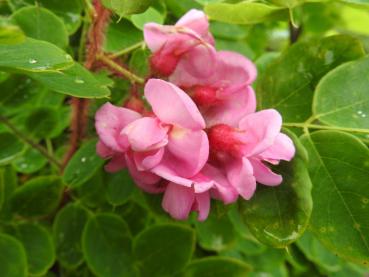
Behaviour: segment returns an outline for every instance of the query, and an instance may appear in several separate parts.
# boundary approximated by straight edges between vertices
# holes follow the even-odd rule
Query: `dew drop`
[[[22,167],[20,168],[27,168],[28,166],[28,164],[24,163],[23,162],[20,166]]]
[[[66,54],[65,57],[68,61],[72,60],[72,57],[68,54]]]
[[[36,64],[37,62],[37,60],[32,58],[31,59],[30,58],[28,62],[31,64]]]
[[[86,162],[86,158],[84,157],[82,157],[81,160],[82,163]]]
[[[76,78],[75,81],[75,83],[80,84],[84,84],[84,80],[80,79],[81,78]]]

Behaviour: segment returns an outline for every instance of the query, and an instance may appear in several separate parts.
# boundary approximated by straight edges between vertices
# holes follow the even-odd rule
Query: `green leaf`
[[[276,20],[286,18],[288,18],[288,13],[287,9],[275,6],[259,3],[247,1],[244,1],[236,4],[222,3],[216,3],[210,4],[205,6],[205,12],[211,19],[227,23],[236,24],[254,24],[264,22],[270,20]]]
[[[5,277],[27,277],[27,260],[25,251],[22,245],[19,241],[8,235],[0,233],[0,276]]]
[[[110,52],[117,52],[123,49],[127,48],[140,42],[144,39],[141,31],[137,30],[133,24],[129,21],[125,19],[123,19],[118,22],[111,22],[107,28],[105,41],[103,47],[105,51]]]
[[[100,277],[132,276],[133,271],[132,267],[133,263],[131,251],[131,237],[126,223],[118,216],[111,214],[99,214],[89,219],[83,233],[82,242],[82,248],[88,266],[94,274]]]
[[[202,9],[202,7],[198,2],[191,0],[180,0],[182,1],[174,0],[165,0],[165,3],[170,11],[171,12],[177,17],[181,17],[183,15],[188,11],[192,9]]]
[[[150,53],[146,48],[145,50],[141,49],[137,49],[132,53],[131,58],[129,62],[129,68],[135,73],[139,76],[148,76],[149,72],[149,59]]]
[[[0,168],[0,197],[2,204],[1,206],[0,204],[0,220],[7,221],[5,220],[11,219],[10,206],[10,199],[13,192],[16,189],[17,185],[17,177],[16,173],[13,169],[12,167],[8,166],[9,167],[4,167]]]
[[[341,262],[339,258],[331,252],[325,247],[315,238],[311,232],[305,232],[304,234],[297,242],[298,247],[301,249],[307,258],[324,269],[326,273],[331,272],[338,272],[341,268]]]
[[[227,257],[208,257],[197,260],[192,261],[190,265],[186,268],[184,276],[189,277],[198,277],[209,276],[214,277],[235,276],[239,277],[248,276],[251,271],[251,267],[247,264],[236,259]]]
[[[63,190],[63,185],[59,177],[55,176],[40,176],[32,179],[16,189],[12,196],[11,201],[12,210],[17,214],[23,217],[34,217],[45,216],[54,211],[58,206],[61,199],[62,194]]]
[[[55,244],[58,261],[65,267],[73,269],[79,266],[84,260],[83,256],[81,243],[82,233],[87,221],[89,217],[88,211],[77,204],[71,203],[58,212],[53,224],[53,236]]]
[[[369,129],[369,96],[367,88],[369,87],[369,79],[364,77],[369,66],[369,55],[364,58],[353,62],[347,63],[333,70],[322,79],[316,89],[313,105],[313,113],[315,117],[325,124],[340,127]]]
[[[48,107],[40,107],[31,110],[26,119],[25,123],[26,131],[34,136],[39,139],[44,138],[50,138],[53,133],[58,125],[58,118],[56,109]]]
[[[233,246],[236,241],[236,234],[235,229],[233,225],[228,216],[227,210],[221,206],[224,204],[213,203],[212,211],[206,220],[202,222],[196,222],[195,224],[198,237],[198,242],[203,249],[215,251],[220,251],[228,249]]]
[[[76,62],[73,66],[66,69],[62,71],[52,72],[48,71],[36,73],[29,74],[32,78],[40,82],[48,88],[57,92],[77,97],[84,98],[100,98],[109,96],[110,92],[108,88],[100,83],[93,74],[86,69],[81,65]]]
[[[320,79],[331,70],[342,63],[362,57],[364,53],[360,40],[344,35],[338,35],[321,39],[297,43],[289,48],[278,58],[268,66],[258,83],[256,90],[257,92],[258,104],[261,109],[270,108],[276,108],[282,115],[285,122],[302,122],[311,116],[311,108],[314,89]]]
[[[128,170],[123,170],[119,172],[114,174],[107,174],[106,182],[107,186],[107,199],[110,204],[117,206],[121,205],[127,202],[133,191],[135,187],[135,183],[130,176]]]
[[[66,29],[62,20],[49,10],[35,6],[33,7],[25,7],[13,13],[11,17],[12,21],[20,27],[28,37],[40,40],[47,41],[56,45],[61,48],[65,48],[68,43],[68,34]]]
[[[0,135],[0,165],[2,165],[7,164],[11,162],[20,155],[23,151],[25,146],[24,145],[16,136],[10,133],[6,132],[1,132]]]
[[[47,163],[48,162],[46,158],[36,149],[32,148],[27,148],[25,152],[20,156],[15,159],[12,163],[12,165],[15,169],[18,172],[26,174],[30,174],[38,171],[44,167]]]
[[[51,11],[57,15],[62,18],[69,33],[72,34],[77,31],[81,23],[81,13],[83,9],[83,4],[81,0],[70,0],[66,1],[54,0],[37,0],[37,3],[33,0],[9,0],[7,1],[13,10],[17,10],[23,7],[37,4],[37,6],[41,6]]]
[[[309,153],[309,171],[312,178],[313,185],[312,195],[314,203],[314,207],[310,222],[310,228],[314,234],[327,248],[346,259],[363,263],[367,263],[369,259],[369,234],[368,230],[369,202],[369,192],[367,188],[369,173],[369,150],[361,141],[354,136],[342,132],[332,131],[319,131],[302,137],[302,141]]]
[[[246,38],[247,34],[247,29],[243,26],[239,26],[237,25],[224,23],[214,21],[216,22],[211,22],[210,26],[210,30],[213,35],[217,38],[229,39],[230,40],[240,40]]]
[[[186,266],[192,256],[195,245],[195,235],[192,229],[185,226],[170,224],[163,224],[150,227],[139,234],[134,240],[133,251],[136,261],[142,276],[172,276]]]
[[[37,276],[45,274],[48,270],[54,264],[55,258],[55,254],[54,247],[50,233],[46,229],[40,225],[35,223],[20,223],[14,227],[14,232],[11,233],[23,244],[25,249],[27,257],[28,265],[28,273],[31,275],[35,275]]]
[[[302,234],[306,228],[312,211],[311,184],[308,172],[305,164],[306,156],[306,152],[291,131],[287,134],[293,139],[297,152],[293,160],[289,162],[281,162],[273,171],[282,175],[283,181],[278,187],[269,187],[259,184],[255,194],[249,201],[240,201],[241,213],[244,221],[249,228],[252,234],[261,242],[270,246],[275,247],[282,248],[298,239]]]
[[[147,10],[152,3],[154,1],[150,0],[103,0],[111,9],[119,15],[122,16],[126,15],[142,13]]]
[[[11,45],[0,45],[0,68],[7,70],[14,70],[26,73],[59,70],[69,67],[74,63],[72,58],[61,49],[48,42],[36,40],[29,38],[27,38],[24,42]]]
[[[72,188],[75,188],[80,186],[91,178],[96,172],[104,163],[104,160],[97,156],[96,151],[96,140],[91,140],[83,145],[74,155],[66,167],[64,173],[63,180],[65,184]]]
[[[163,24],[165,18],[164,14],[160,13],[159,11],[152,7],[149,7],[144,13],[133,15],[131,16],[131,20],[132,22],[138,29],[143,30],[145,24],[148,23],[154,22],[159,24]]]
[[[22,30],[17,26],[9,23],[8,20],[4,20],[0,18],[0,44],[14,44],[21,43],[25,40],[25,36]]]

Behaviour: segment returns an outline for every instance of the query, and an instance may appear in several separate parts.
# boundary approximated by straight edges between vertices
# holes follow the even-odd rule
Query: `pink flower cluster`
[[[150,193],[164,193],[162,207],[173,217],[180,220],[186,219],[191,211],[198,211],[198,220],[205,220],[209,213],[211,197],[227,204],[235,202],[239,196],[247,200],[253,196],[257,183],[272,186],[280,185],[283,177],[271,171],[267,164],[278,164],[280,160],[291,160],[296,150],[290,138],[280,132],[282,123],[281,115],[273,109],[256,112],[256,99],[251,84],[256,79],[256,69],[252,62],[239,54],[227,51],[215,51],[214,40],[208,29],[208,19],[202,11],[192,10],[186,14],[173,26],[165,26],[153,23],[146,24],[144,32],[145,42],[153,53],[150,59],[152,72],[161,79],[148,79],[144,89],[144,95],[151,109],[141,114],[133,110],[105,103],[96,114],[96,129],[100,139],[97,146],[97,151],[100,156],[110,160],[105,169],[111,172],[127,168],[138,186],[143,190]]]

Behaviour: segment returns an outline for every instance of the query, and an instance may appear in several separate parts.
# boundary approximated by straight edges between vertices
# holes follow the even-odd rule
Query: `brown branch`
[[[91,71],[95,69],[96,58],[102,50],[102,45],[103,45],[105,29],[110,19],[110,11],[104,8],[104,7],[99,0],[94,0],[94,10],[90,16],[92,20],[87,36],[87,48],[84,66]],[[69,148],[63,162],[63,168],[64,168],[78,148],[80,143],[85,136],[88,120],[88,114],[89,100],[73,97],[71,100],[72,112],[71,133],[69,143]],[[82,36],[81,40],[84,44],[85,40]],[[81,35],[85,35],[83,31]],[[82,44],[81,47],[85,47]],[[79,52],[83,54],[83,51]]]

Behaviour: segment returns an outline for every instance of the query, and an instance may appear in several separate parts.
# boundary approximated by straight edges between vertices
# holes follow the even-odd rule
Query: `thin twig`
[[[144,84],[145,80],[142,78],[138,76],[121,66],[113,60],[108,57],[104,55],[98,55],[97,58],[99,60],[109,67],[117,72],[118,72],[127,78],[133,83],[135,83]]]
[[[24,134],[9,121],[6,117],[0,116],[0,122],[1,122],[10,129],[13,133],[14,134],[28,144],[33,148],[37,150],[47,159],[52,163],[54,164],[60,169],[62,168],[62,164],[52,156],[48,153],[47,149],[35,142]]]
[[[123,49],[115,53],[108,55],[109,58],[112,59],[116,58],[123,55],[130,53],[130,52],[135,50],[139,48],[144,46],[145,45],[143,41],[140,42],[135,44],[134,44],[131,46]]]
[[[360,133],[369,134],[369,129],[352,128],[340,127],[330,126],[314,124],[298,123],[283,123],[283,126],[288,127],[307,128],[313,129],[332,130]]]

